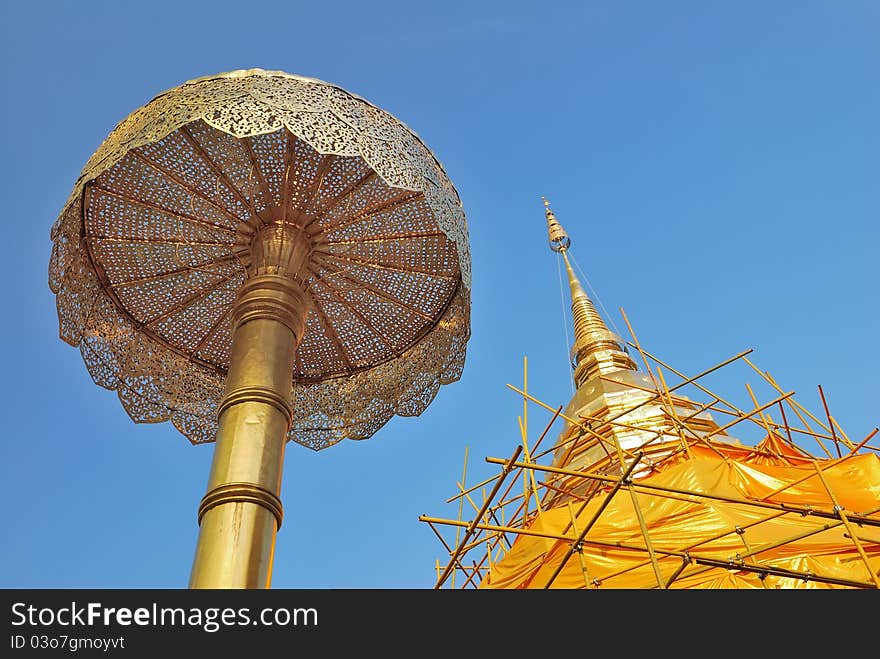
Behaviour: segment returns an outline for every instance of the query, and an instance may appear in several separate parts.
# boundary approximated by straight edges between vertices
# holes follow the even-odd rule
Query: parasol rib
[[[323,284],[333,295],[339,303],[344,305],[354,315],[362,322],[398,357],[401,353],[395,347],[393,342],[382,332],[377,328],[362,314],[352,305],[342,297],[338,290],[325,280]]]
[[[265,202],[268,206],[272,199],[272,196],[267,183],[263,174],[262,169],[259,165],[251,144],[250,138],[244,138],[238,142],[242,144],[247,154],[252,167],[252,171],[256,174],[261,190],[264,196]]]
[[[204,148],[190,132],[186,126],[181,126],[180,131],[193,148],[218,178],[222,180],[225,185],[253,215],[256,215],[256,210],[252,201],[244,197],[240,190],[234,185],[227,175],[213,160]]]
[[[173,217],[177,219],[195,224],[206,229],[222,231],[222,232],[235,235],[235,230],[229,227],[213,223],[206,220],[168,209],[162,206],[115,191],[108,189],[93,182],[88,186],[91,193],[98,191],[103,194],[119,198],[129,202]]]
[[[348,254],[344,255],[333,252],[327,252],[316,249],[316,253],[339,260],[347,261],[369,267],[398,272],[404,274],[419,274],[430,278],[454,281],[456,278],[450,275],[432,272],[415,268],[406,268],[381,262],[373,261],[368,260],[362,257],[353,256]]]
[[[171,172],[162,167],[145,155],[136,149],[129,152],[152,169],[177,185],[182,188],[192,196],[198,198],[205,203],[214,208],[231,219],[237,224],[246,220],[237,216],[233,212],[204,196],[203,193],[193,188]]]
[[[405,194],[388,200],[382,204],[360,214],[356,215],[344,222],[327,227],[326,231],[328,234],[349,227],[393,209],[412,201],[423,198],[423,193],[408,191]]]
[[[315,222],[319,222],[324,219],[327,215],[338,207],[342,203],[348,199],[376,176],[375,171],[369,170],[367,174],[363,175],[360,179],[343,190],[322,212],[314,217],[309,223],[309,225]]]
[[[444,233],[437,231],[432,232],[415,232],[394,234],[390,234],[386,236],[376,237],[366,237],[354,239],[342,240],[330,240],[325,244],[334,245],[359,244],[366,243],[378,243],[391,242],[415,238],[441,237],[445,237]]]
[[[133,285],[153,282],[163,280],[180,274],[194,272],[205,272],[204,268],[208,268],[212,266],[219,265],[233,261],[237,261],[238,257],[234,254],[230,254],[202,263],[183,267],[157,274],[111,283],[114,288],[119,288]],[[216,271],[211,274],[219,274]]]
[[[333,342],[338,352],[349,370],[353,370],[355,368],[340,339],[325,313],[318,299],[318,295],[312,295],[312,299],[314,303],[314,309],[321,323]]]
[[[299,226],[301,221],[305,214],[306,209],[322,185],[323,181],[333,162],[334,157],[327,155],[323,155],[317,168],[313,178],[308,187],[304,195],[302,200],[298,205],[297,213],[293,223]],[[312,223],[305,221],[304,225]]]
[[[336,271],[335,273],[367,291],[415,314],[426,320],[433,321],[432,317],[390,294],[363,281],[354,278],[343,271]]]
[[[195,357],[202,348],[210,342],[210,340],[215,334],[224,320],[229,318],[232,312],[232,307],[228,306],[222,314],[216,319],[207,332],[197,344],[190,352],[190,357]]]
[[[136,238],[100,235],[93,234],[85,236],[85,240],[92,241],[101,241],[113,243],[132,244],[152,244],[205,247],[203,246],[228,247],[232,245],[231,243],[204,241],[171,240],[159,238]]]
[[[185,309],[194,303],[200,301],[215,291],[221,286],[242,273],[235,271],[219,280],[216,280],[206,287],[197,291],[165,311],[161,314],[141,324],[141,326],[149,328],[159,321],[166,319]]]
[[[293,163],[293,149],[292,144],[297,138],[285,127],[280,134],[284,136],[285,143],[284,174],[281,193],[282,197],[281,201],[282,223],[287,223],[288,219],[289,199],[289,175],[290,169]]]

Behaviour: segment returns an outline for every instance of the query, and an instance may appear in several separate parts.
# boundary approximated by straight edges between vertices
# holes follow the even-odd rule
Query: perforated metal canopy
[[[466,220],[458,195],[436,158],[411,130],[382,110],[332,84],[282,73],[253,69],[194,80],[162,94],[121,122],[87,163],[52,232],[50,286],[57,296],[61,337],[79,349],[95,382],[116,392],[131,417],[138,422],[170,421],[195,444],[214,440],[217,409],[229,360],[232,303],[247,275],[249,235],[266,221],[289,224],[307,233],[315,248],[304,284],[312,303],[290,381],[296,413],[289,438],[317,450],[345,438],[368,438],[394,414],[420,415],[441,385],[460,378],[469,331],[469,256]]]

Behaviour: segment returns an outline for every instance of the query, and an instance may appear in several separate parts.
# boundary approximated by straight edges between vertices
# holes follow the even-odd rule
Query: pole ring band
[[[227,483],[214,488],[203,497],[198,510],[198,522],[200,526],[205,513],[216,506],[228,503],[238,502],[253,503],[261,506],[273,514],[276,520],[278,530],[281,526],[283,518],[283,508],[281,500],[273,493],[252,483],[237,482],[233,483]]]
[[[217,418],[219,419],[223,412],[230,407],[239,403],[248,402],[258,402],[267,404],[274,407],[287,417],[288,425],[292,423],[294,411],[292,402],[271,389],[262,387],[251,386],[237,388],[227,392],[217,408]]]
[[[309,306],[309,297],[300,283],[279,275],[263,275],[250,278],[242,284],[232,312],[233,332],[242,325],[252,320],[263,319],[275,320],[287,326],[298,340],[302,338]]]

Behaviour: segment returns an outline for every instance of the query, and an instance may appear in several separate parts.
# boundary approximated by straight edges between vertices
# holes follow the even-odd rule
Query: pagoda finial
[[[574,368],[574,382],[578,388],[587,381],[601,374],[606,374],[620,369],[637,370],[634,362],[623,349],[623,342],[618,336],[609,330],[576,276],[567,255],[571,242],[567,233],[556,218],[546,198],[542,197],[548,226],[550,247],[554,251],[560,254],[564,262],[570,287],[575,339],[572,348],[572,364]]]
[[[558,222],[551,208],[548,200],[542,196],[542,198],[545,208],[545,215],[547,219],[550,245],[552,250],[558,252],[563,252],[569,248],[570,240],[566,232]]]

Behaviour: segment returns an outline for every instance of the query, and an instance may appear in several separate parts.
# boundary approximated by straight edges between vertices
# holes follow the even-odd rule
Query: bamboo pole
[[[772,432],[768,424],[767,420],[762,412],[760,415],[761,422],[767,434],[768,438],[776,436],[774,435],[776,434]],[[751,387],[748,383],[744,383],[746,388],[754,406],[757,407],[758,403],[757,399]],[[781,401],[779,404],[781,405]]]
[[[646,370],[655,388],[659,391],[656,378],[655,378],[652,370],[644,351],[642,349],[633,329],[623,308],[621,306],[619,310],[632,337],[635,344],[635,346],[641,357]]]
[[[465,495],[467,500],[472,506],[477,513],[481,509],[473,500],[468,493],[468,495]],[[493,510],[492,511],[491,507],[485,512],[497,523],[498,521]],[[483,502],[485,503],[486,500],[485,491],[483,491]],[[457,483],[460,489],[463,489],[460,483]],[[477,543],[482,544],[482,540]],[[450,549],[450,555],[452,552]]]
[[[818,385],[818,389],[823,406],[829,421],[829,426],[833,441],[839,458],[842,457],[839,441],[836,435],[827,404],[821,385]]]
[[[779,409],[783,422],[788,442],[791,446],[799,450],[803,451],[803,449],[796,444],[793,439],[791,433],[791,429],[788,423],[783,404],[780,402],[778,405]],[[808,455],[815,458],[815,456],[813,456],[807,452]]]
[[[662,373],[662,369],[658,368],[658,377],[661,383],[666,396],[668,408],[668,413],[673,420],[675,425],[678,429],[678,432],[682,447],[689,458],[691,457],[690,446],[684,437],[684,433],[682,429],[683,425],[675,413],[675,404],[672,399],[672,397]]]
[[[846,532],[843,537],[849,538],[853,537],[857,538],[860,542],[864,542],[870,544],[880,545],[880,537],[867,537],[862,535],[856,536],[851,536]]]
[[[590,586],[590,581],[588,571],[581,546],[577,542],[572,545],[574,552],[578,554],[580,567],[581,569],[585,584],[585,588]],[[567,508],[570,516],[570,520],[571,527],[575,534],[579,535],[576,523],[576,519],[570,499],[567,503]]]
[[[634,509],[636,513],[642,535],[646,544],[652,566],[658,585],[662,589],[665,587],[655,549],[649,535],[646,522],[638,500],[636,491],[631,484],[624,484],[629,491]]]
[[[687,552],[698,547],[723,538],[733,533],[737,533],[742,539],[747,548],[747,556],[752,551],[748,546],[744,539],[744,532],[748,529],[789,514],[785,512],[778,512],[763,518],[741,526],[737,526],[732,529],[701,540],[697,543],[681,548],[683,551]],[[681,565],[667,582],[667,589],[677,579],[690,562],[688,560]],[[626,570],[619,572],[619,574],[626,572]]]
[[[463,464],[462,479],[461,481],[462,487],[465,482],[467,470],[468,455],[469,447],[465,445],[465,451]],[[460,498],[458,509],[458,519],[462,520],[463,507],[464,501]],[[456,529],[455,545],[458,546],[460,537],[460,528]],[[452,574],[451,587],[455,588],[455,573]]]
[[[879,429],[875,427],[865,438],[865,439],[852,449],[847,457],[854,455],[862,448],[863,448],[872,437],[877,434]]]
[[[836,418],[829,414],[829,419],[832,425],[836,427],[842,438],[843,442],[851,451],[853,444]]]

